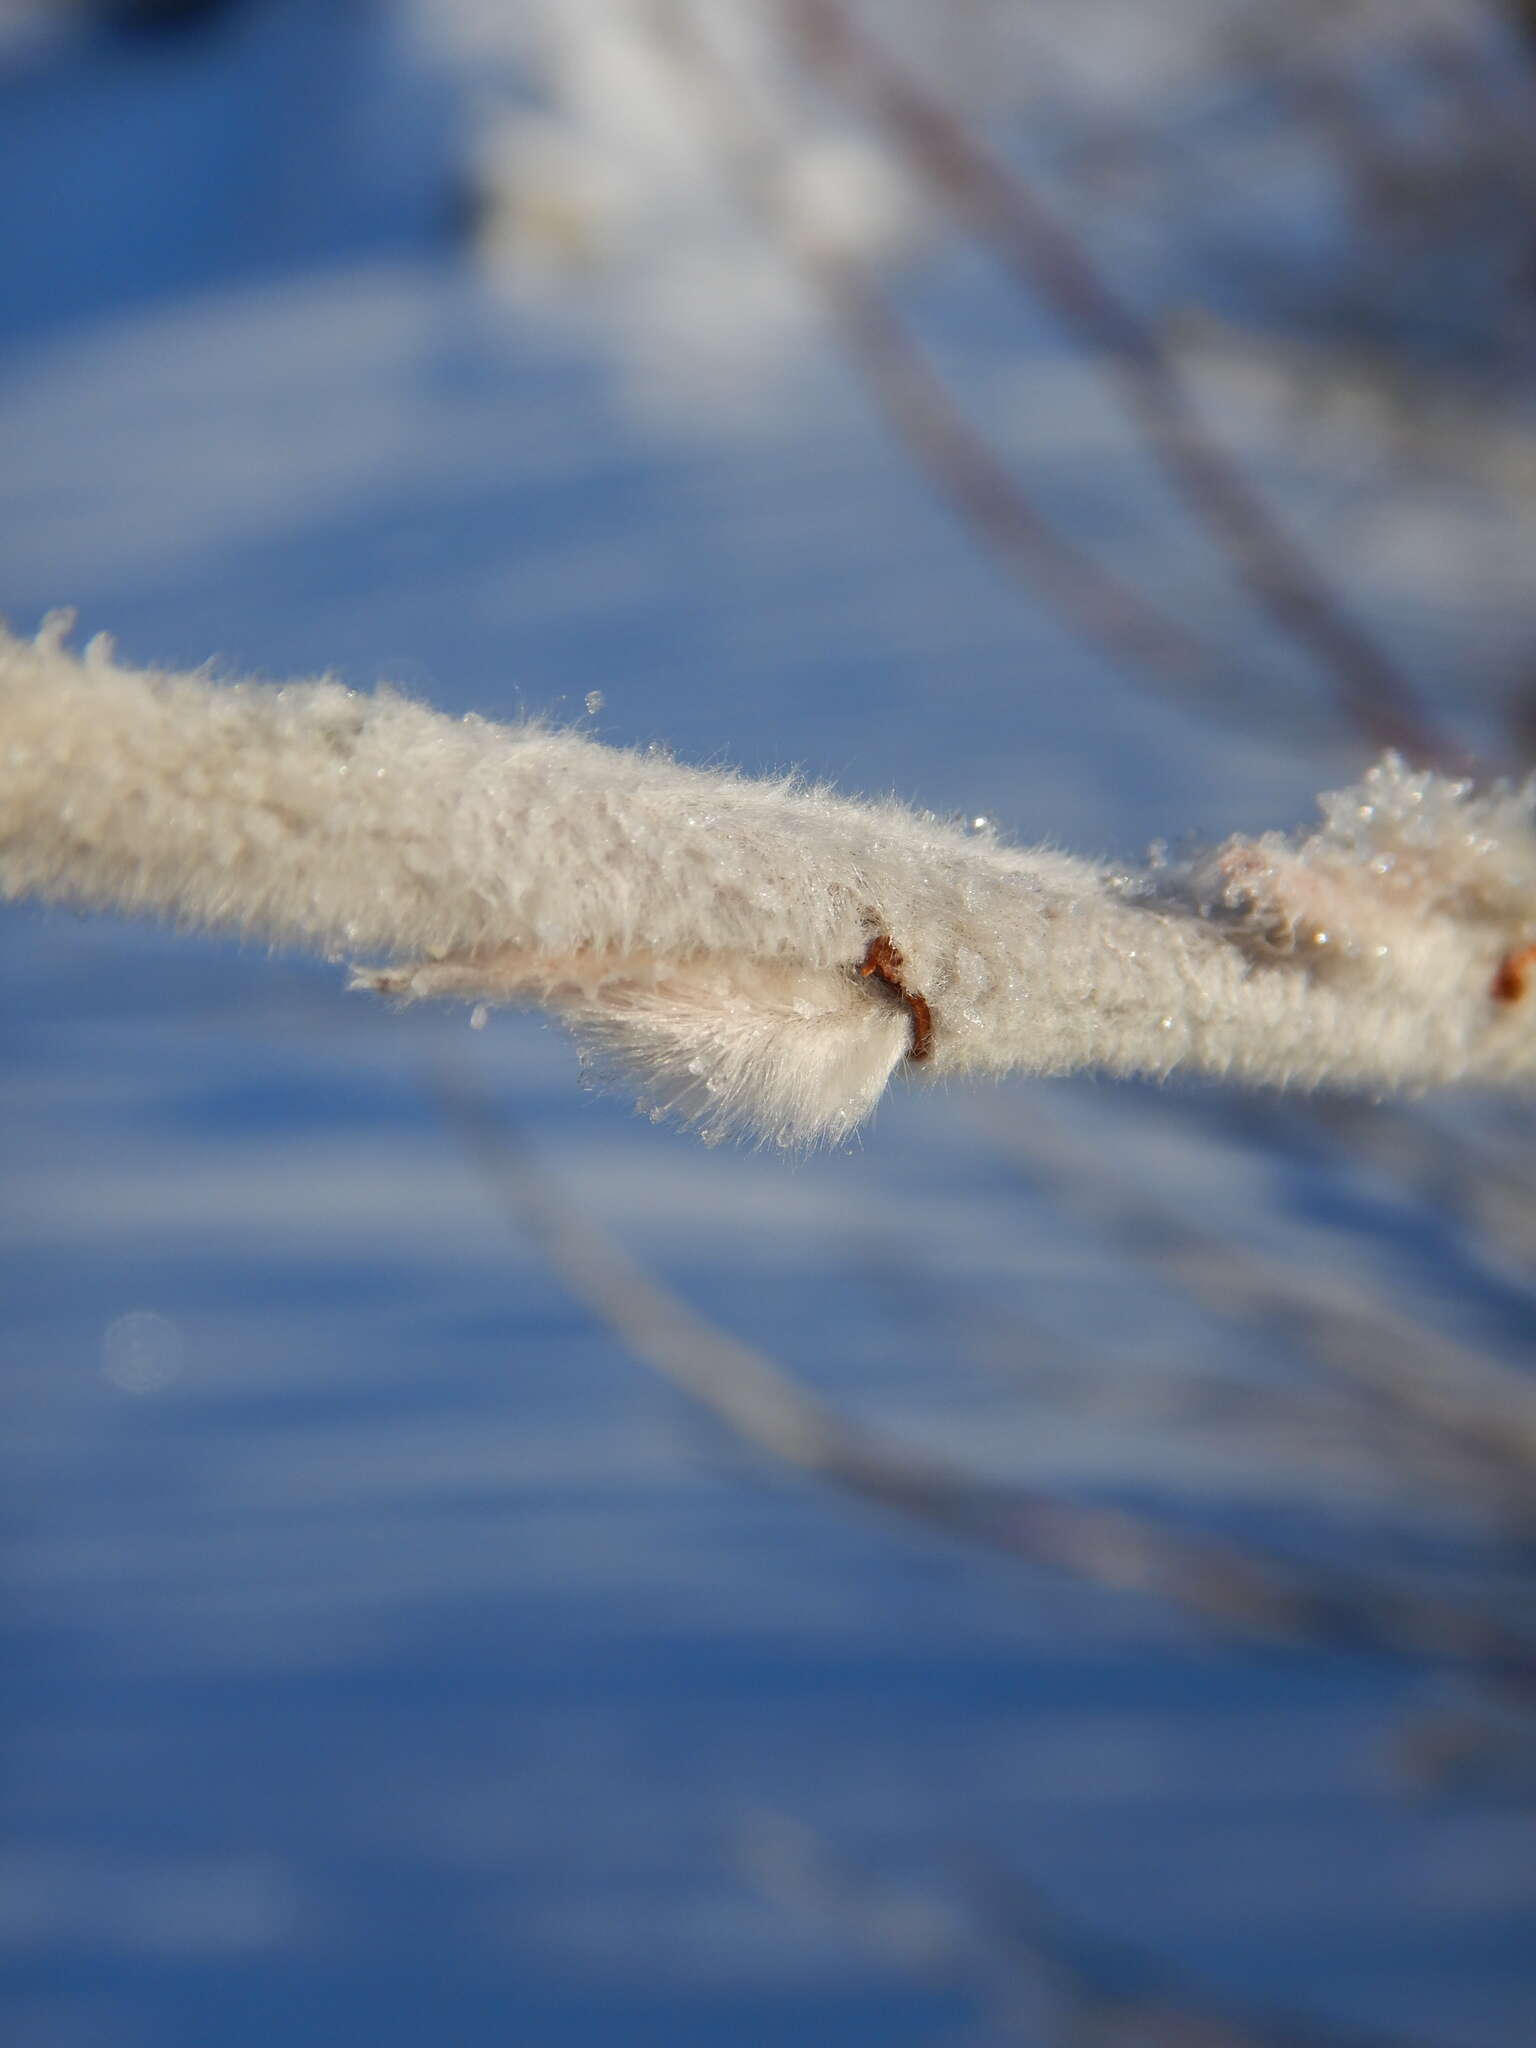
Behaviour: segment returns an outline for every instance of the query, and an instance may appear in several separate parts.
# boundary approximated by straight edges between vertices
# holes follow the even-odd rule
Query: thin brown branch
[[[658,43],[688,69],[720,147],[721,157],[746,206],[774,237],[816,295],[848,358],[859,371],[888,426],[930,484],[1004,570],[1049,604],[1078,638],[1157,680],[1161,688],[1183,704],[1231,722],[1242,716],[1234,700],[1235,663],[1064,536],[962,415],[867,273],[850,255],[813,240],[781,204],[773,143],[684,6],[657,0],[649,12]]]
[[[1022,287],[1042,294],[1081,344],[1107,366],[1163,471],[1191,511],[1227,554],[1251,599],[1331,676],[1340,702],[1363,734],[1423,761],[1460,761],[1460,751],[1436,728],[1404,674],[1353,617],[1316,564],[1277,521],[1202,425],[1156,333],[1111,286],[1072,234],[1047,211],[1025,177],[978,141],[892,59],[837,0],[786,0],[786,13],[813,62],[846,73],[930,180],[991,242]]]
[[[644,1363],[687,1393],[745,1442],[834,1489],[964,1542],[1102,1587],[1151,1595],[1185,1609],[1213,1629],[1291,1645],[1369,1650],[1469,1667],[1525,1692],[1536,1682],[1536,1644],[1496,1615],[1429,1586],[1371,1581],[1282,1565],[1228,1540],[1174,1532],[1145,1515],[990,1482],[886,1444],[801,1388],[758,1352],[722,1331],[675,1296],[594,1225],[560,1203],[547,1173],[537,1171],[485,1097],[458,1071],[439,1074],[437,1095],[499,1198],[568,1287]]]
[[[1190,1981],[1175,1966],[1075,1921],[1029,1881],[971,1855],[958,1880],[941,1888],[879,1876],[838,1863],[815,1832],[784,1815],[760,1815],[743,1830],[742,1853],[747,1869],[770,1898],[818,1924],[846,1929],[914,1973],[967,1986],[981,2004],[989,2038],[1088,2044],[1096,2048],[1372,2048],[1385,2048],[1383,2041],[1305,2020],[1240,2011],[1229,2001]]]
[[[1274,1324],[1294,1334],[1309,1365],[1368,1398],[1380,1416],[1398,1422],[1380,1446],[1396,1460],[1465,1492],[1470,1484],[1480,1501],[1522,1533],[1536,1521],[1536,1385],[1525,1375],[1423,1327],[1413,1319],[1314,1272],[1281,1266],[1198,1227],[1057,1132],[1036,1106],[1008,1132],[1008,1150],[1050,1194],[1053,1205],[1110,1226],[1121,1248],[1180,1285],[1206,1308]]]
[[[1527,54],[1511,63],[1512,49],[1495,34],[1478,34],[1476,16],[1470,22],[1464,7],[1429,6],[1417,26],[1417,54],[1424,69],[1448,96],[1461,120],[1464,140],[1486,154],[1491,149],[1501,157],[1515,191],[1528,199],[1536,190],[1536,70],[1530,27],[1536,10],[1525,4],[1506,5],[1504,11],[1514,15],[1517,35]]]
[[[1005,1956],[1012,1949],[1027,1967],[1032,1952],[1049,1972],[1059,1992],[1061,2044],[1091,2042],[1095,2048],[1413,2048],[1409,2039],[1340,2028],[1289,2012],[1244,2012],[1222,1995],[1190,1981],[1182,1970],[1124,1941],[1103,1934],[1066,1913],[1034,1885],[994,1866],[974,1871],[967,1889],[975,1917]]]
[[[1528,1274],[1536,1265],[1536,1175],[1532,1169],[1527,1133],[1517,1121],[1506,1142],[1463,1130],[1442,1130],[1400,1106],[1329,1096],[1304,1105],[1304,1114],[1353,1159],[1364,1160],[1402,1185],[1418,1200],[1457,1220],[1486,1253],[1490,1247],[1510,1256]]]
[[[887,305],[846,260],[822,256],[805,259],[847,351],[862,372],[888,423],[935,487],[1005,569],[1047,599],[1077,637],[1157,679],[1180,703],[1231,721],[1234,711],[1234,668],[1216,650],[1064,537],[960,414]]]

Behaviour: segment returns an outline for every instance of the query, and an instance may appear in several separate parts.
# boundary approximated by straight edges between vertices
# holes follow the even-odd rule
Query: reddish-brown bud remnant
[[[1490,994],[1495,1001],[1506,1004],[1522,1000],[1529,991],[1533,969],[1536,969],[1536,942],[1508,951],[1501,960],[1491,983]]]
[[[914,1062],[928,1059],[932,1044],[932,1018],[929,1004],[921,993],[908,989],[901,977],[903,956],[888,934],[881,933],[871,939],[858,972],[862,978],[876,977],[905,1003],[912,1021],[912,1041],[907,1056]]]

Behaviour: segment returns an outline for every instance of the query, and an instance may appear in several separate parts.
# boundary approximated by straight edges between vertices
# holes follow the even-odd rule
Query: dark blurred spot
[[[1536,762],[1536,671],[1529,671],[1522,676],[1511,699],[1508,714],[1508,733],[1510,746],[1516,767],[1525,768]]]
[[[169,37],[180,32],[204,30],[249,4],[251,0],[109,0],[102,11],[107,27],[123,35]]]
[[[455,249],[472,248],[478,241],[491,211],[491,197],[481,179],[466,170],[452,178],[443,196],[440,213],[441,231]]]

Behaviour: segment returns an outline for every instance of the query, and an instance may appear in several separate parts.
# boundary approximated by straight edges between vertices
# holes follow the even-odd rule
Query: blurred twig
[[[1150,673],[1178,702],[1229,722],[1242,716],[1235,694],[1238,664],[1094,559],[1061,533],[958,410],[859,260],[811,235],[783,200],[773,140],[679,0],[653,0],[650,12],[658,44],[688,69],[701,110],[710,120],[726,166],[747,204],[807,280],[892,430],[929,481],[1003,568],[1045,599],[1078,637],[1136,670]]]
[[[771,1898],[818,1924],[845,1927],[916,1974],[958,1983],[981,2001],[990,2038],[1060,2042],[1063,2048],[1366,2048],[1366,2037],[1310,2022],[1245,2014],[1191,1984],[1172,1968],[1121,1942],[1111,1941],[1071,1919],[1022,1878],[990,1868],[972,1869],[958,1885],[902,1884],[842,1867],[814,1831],[781,1815],[758,1816],[744,1831],[742,1850],[747,1869]]]
[[[1473,1237],[1519,1261],[1523,1269],[1536,1266],[1536,1176],[1519,1131],[1507,1147],[1488,1137],[1443,1130],[1402,1105],[1327,1096],[1307,1105],[1305,1114],[1353,1159],[1381,1170],[1423,1202],[1456,1218]],[[1536,1381],[1529,1381],[1531,1402],[1536,1403]]]
[[[1128,1183],[1121,1166],[1101,1167],[1088,1147],[1072,1144],[1035,1106],[1028,1118],[1014,1120],[1007,1148],[1049,1192],[1054,1205],[1109,1225],[1125,1250],[1184,1287],[1208,1308],[1268,1322],[1295,1333],[1308,1363],[1358,1390],[1410,1428],[1390,1440],[1394,1458],[1409,1454],[1420,1469],[1474,1483],[1479,1498],[1523,1530],[1536,1518],[1536,1381],[1479,1353],[1426,1330],[1410,1317],[1315,1270],[1290,1267],[1241,1249],[1226,1236],[1204,1231],[1144,1190]]]
[[[1421,1584],[1368,1580],[1272,1562],[1231,1541],[1171,1531],[1146,1515],[988,1483],[956,1468],[890,1447],[802,1389],[752,1348],[724,1333],[675,1297],[601,1231],[561,1204],[546,1175],[536,1171],[486,1098],[456,1071],[439,1076],[438,1096],[501,1199],[571,1290],[643,1360],[761,1450],[843,1492],[968,1542],[1108,1588],[1151,1594],[1183,1607],[1214,1628],[1294,1644],[1377,1651],[1470,1666],[1525,1691],[1536,1683],[1536,1643],[1495,1614]]]
[[[1429,4],[1419,25],[1418,45],[1421,62],[1454,103],[1461,116],[1463,137],[1485,151],[1491,146],[1498,151],[1514,185],[1528,202],[1536,186],[1536,71],[1531,60],[1536,51],[1531,32],[1536,10],[1525,0],[1506,0],[1495,10],[1513,18],[1515,39],[1468,33],[1469,12],[1462,0],[1453,0],[1451,5]],[[1485,31],[1490,25],[1486,11],[1480,7],[1471,14],[1473,27],[1481,15]]]
[[[1076,337],[1113,375],[1153,454],[1193,514],[1226,552],[1246,590],[1279,628],[1306,649],[1333,679],[1340,702],[1363,734],[1424,761],[1461,763],[1463,754],[1433,723],[1409,681],[1351,615],[1318,566],[1286,532],[1205,430],[1155,332],[1112,287],[1070,232],[1047,212],[1024,176],[981,143],[891,57],[837,0],[786,0],[787,13],[813,61],[846,72],[931,181],[992,241],[1004,263],[1027,290],[1041,292]]]

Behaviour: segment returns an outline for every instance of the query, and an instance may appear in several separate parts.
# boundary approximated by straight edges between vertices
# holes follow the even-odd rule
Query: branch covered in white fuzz
[[[1309,837],[1237,839],[1192,862],[1131,875],[1051,851],[1008,848],[891,803],[861,803],[788,780],[761,782],[604,747],[577,732],[448,718],[385,691],[368,698],[326,681],[275,687],[123,668],[102,640],[74,656],[56,618],[29,644],[0,631],[0,890],[165,917],[342,954],[386,955],[394,964],[356,977],[384,993],[547,1004],[642,1081],[650,1100],[715,1134],[745,1127],[795,1144],[851,1130],[904,1061],[918,1074],[1095,1069],[1161,1075],[1182,1067],[1269,1083],[1416,1087],[1470,1080],[1531,1085],[1536,1073],[1536,894],[1532,789],[1484,793],[1385,758],[1358,788],[1323,799],[1323,826]]]

